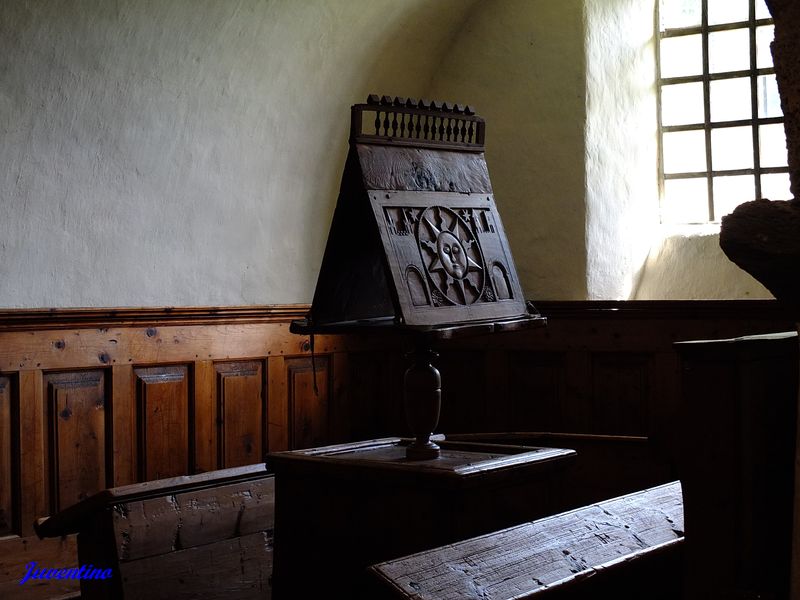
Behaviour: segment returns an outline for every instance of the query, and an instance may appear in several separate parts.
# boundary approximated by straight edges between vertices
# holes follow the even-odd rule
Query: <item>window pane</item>
[[[749,33],[747,29],[736,29],[727,31],[709,33],[709,64],[710,72],[715,73],[732,71],[749,70],[750,66],[749,45]]]
[[[709,25],[746,21],[749,19],[749,4],[748,0],[708,0],[708,19]]]
[[[719,220],[723,216],[731,213],[739,204],[756,199],[755,192],[755,179],[753,175],[746,175],[744,176],[721,176],[713,178],[715,216],[715,220]]]
[[[702,42],[700,34],[662,39],[660,49],[661,78],[680,76],[697,75],[702,74]]]
[[[706,171],[705,142],[704,131],[698,131],[663,133],[664,172],[668,174],[681,173]]]
[[[750,78],[736,78],[714,81],[710,81],[711,120],[715,122],[748,119],[752,118]]]
[[[785,200],[793,198],[790,191],[790,178],[788,173],[782,173],[780,174],[769,174],[761,176],[762,196],[764,198],[776,200]]]
[[[756,19],[761,19],[772,18],[764,0],[755,0],[756,10]]]
[[[760,162],[762,167],[780,167],[787,166],[788,156],[786,145],[786,139],[783,124],[777,124],[763,125],[759,127]]]
[[[774,25],[761,26],[756,28],[757,68],[772,68],[773,62],[770,45],[774,38]]]
[[[701,82],[663,86],[661,102],[662,112],[662,125],[680,125],[704,122],[703,86]]]
[[[666,29],[696,26],[701,25],[701,0],[660,0],[659,11],[662,31]]]
[[[775,74],[771,75],[761,76],[757,77],[757,88],[759,112],[759,117],[764,118],[779,117],[783,116],[777,83]]]
[[[699,223],[708,221],[708,195],[707,182],[705,178],[694,178],[692,179],[685,179],[665,180],[664,185],[664,198],[662,204],[662,221],[666,223]]]
[[[714,171],[736,169],[753,168],[753,154],[752,127],[732,127],[730,128],[713,129],[711,133],[712,157],[712,167]]]

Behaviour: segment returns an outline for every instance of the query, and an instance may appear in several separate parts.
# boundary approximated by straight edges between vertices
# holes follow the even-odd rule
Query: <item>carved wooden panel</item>
[[[255,463],[263,461],[266,447],[265,413],[263,387],[263,368],[260,360],[246,362],[218,363],[215,366],[217,386],[218,462],[219,468],[227,468]]]
[[[648,435],[648,416],[653,359],[651,354],[621,353],[592,353],[592,419],[593,433],[629,435]]]
[[[14,426],[12,419],[12,405],[13,401],[12,378],[0,375],[0,536],[11,534],[14,526],[13,501],[14,488],[12,475],[14,468],[12,456],[12,433]]]
[[[143,481],[189,474],[189,391],[188,370],[187,366],[165,366],[135,369],[137,406],[139,464],[139,479]]]
[[[508,423],[513,424],[510,429],[517,431],[564,431],[565,424],[563,403],[566,402],[565,385],[564,358],[562,354],[539,352],[523,352],[508,352],[509,368],[510,419]]]
[[[46,389],[46,418],[48,426],[48,457],[49,507],[53,513],[73,504],[106,487],[106,449],[105,372],[100,370],[45,374],[44,380]]]
[[[451,191],[466,193],[493,193],[485,159],[483,154],[457,153],[440,150],[415,148],[399,149],[381,145],[358,144],[356,147],[366,189],[381,190],[432,191],[446,192]]]
[[[328,444],[328,405],[331,373],[329,356],[316,356],[313,366],[311,357],[291,358],[286,360],[288,394],[290,411],[290,445],[293,450]],[[314,371],[316,371],[316,391],[314,384]]]
[[[514,317],[526,314],[525,302],[502,224],[491,194],[470,194],[403,191],[383,192],[370,191],[369,196],[379,229],[405,322],[410,325],[425,325],[493,318]]]

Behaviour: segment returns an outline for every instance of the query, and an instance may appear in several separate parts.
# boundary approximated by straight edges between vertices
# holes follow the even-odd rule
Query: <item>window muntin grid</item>
[[[762,0],[659,0],[658,89],[660,148],[659,170],[662,193],[662,222],[687,223],[717,221],[741,202],[764,197],[790,197],[783,121],[769,46],[773,36],[773,22]]]

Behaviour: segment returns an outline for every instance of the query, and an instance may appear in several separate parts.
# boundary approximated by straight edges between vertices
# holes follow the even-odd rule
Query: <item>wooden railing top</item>
[[[351,109],[351,143],[361,143],[420,147],[477,152],[484,152],[485,128],[484,119],[476,115],[473,106],[442,101],[402,97],[380,96],[372,93],[367,99],[366,103],[353,105]]]

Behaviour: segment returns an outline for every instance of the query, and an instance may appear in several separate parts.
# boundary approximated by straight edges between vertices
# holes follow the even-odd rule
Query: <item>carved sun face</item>
[[[455,279],[462,279],[467,273],[467,261],[473,262],[467,255],[463,244],[456,236],[448,231],[439,232],[436,242],[437,257],[429,267],[430,271],[442,269]]]
[[[425,262],[428,272],[436,285],[445,297],[458,304],[468,304],[477,300],[483,290],[483,275],[482,260],[478,242],[469,228],[452,210],[442,207],[432,207],[424,211],[419,223],[418,239],[421,250],[425,250],[423,257],[427,254],[429,262]]]

